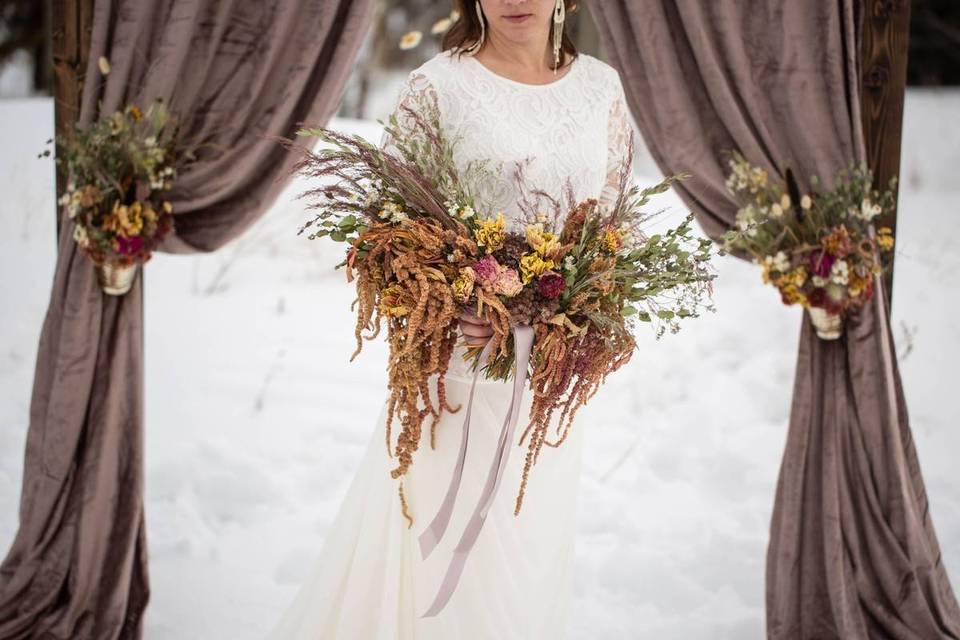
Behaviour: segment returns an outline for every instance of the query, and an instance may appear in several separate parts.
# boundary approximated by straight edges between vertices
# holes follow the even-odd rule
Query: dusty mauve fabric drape
[[[19,531],[0,571],[0,639],[93,640],[139,638],[149,593],[143,502],[143,271],[125,297],[106,296],[98,287],[93,266],[72,241],[73,221],[64,220],[50,303],[40,337],[27,436]],[[323,123],[334,113],[372,14],[374,0],[157,0],[97,0],[80,120],[84,124],[131,101],[142,105],[162,97],[181,118],[186,139],[214,145],[201,151],[199,162],[181,175],[171,196],[175,208],[177,234],[163,248],[170,252],[212,251],[244,231],[268,208],[284,185],[293,159],[266,136],[292,136],[299,122]],[[96,65],[102,55],[111,61],[112,70],[103,78]]]
[[[908,422],[883,292],[879,290],[872,303],[848,323],[846,334],[839,342],[821,342],[806,321],[802,329],[789,431],[776,494],[767,559],[767,636],[779,640],[879,639],[918,640],[960,638],[960,612],[943,566]],[[602,0],[589,5],[614,64],[621,73],[631,109],[655,160],[666,174],[688,169],[696,177],[680,186],[680,194],[697,215],[708,234],[715,238],[733,224],[736,206],[725,190],[726,153],[735,149],[782,179],[785,166],[793,168],[804,189],[814,173],[826,179],[851,161],[864,159],[858,87],[860,3],[850,0],[827,2],[702,2],[698,0]]]

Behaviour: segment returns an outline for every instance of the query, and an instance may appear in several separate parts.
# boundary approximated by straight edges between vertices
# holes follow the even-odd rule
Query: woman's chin
[[[501,38],[515,45],[522,45],[534,41],[538,31],[532,24],[520,24],[514,25],[508,24],[504,24],[500,30],[499,29]]]

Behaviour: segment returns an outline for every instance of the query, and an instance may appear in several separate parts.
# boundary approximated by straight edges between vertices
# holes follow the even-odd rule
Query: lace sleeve
[[[609,210],[614,204],[620,192],[621,176],[621,171],[627,171],[627,186],[634,184],[635,180],[633,173],[633,153],[634,137],[623,87],[618,75],[616,79],[615,96],[610,108],[608,123],[607,148],[608,146],[606,176],[599,200],[602,210]]]
[[[408,76],[401,89],[392,115],[396,118],[399,130],[410,131],[413,127],[412,119],[407,109],[418,111],[418,105],[423,104],[422,99],[429,97],[436,99],[436,92],[432,83],[423,73],[413,71]],[[394,139],[385,129],[381,137],[380,148],[390,153],[397,154],[399,153],[394,143]]]

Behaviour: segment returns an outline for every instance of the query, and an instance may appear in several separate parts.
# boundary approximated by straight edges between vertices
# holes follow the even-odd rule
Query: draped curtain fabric
[[[943,566],[908,422],[883,290],[877,289],[872,302],[848,322],[844,338],[834,342],[820,341],[805,320],[801,333],[789,430],[776,493],[767,558],[767,637],[779,640],[876,639],[921,640],[960,638],[960,611]],[[620,71],[630,107],[655,160],[666,175],[688,169],[695,176],[677,189],[713,239],[733,225],[737,206],[725,189],[728,153],[737,150],[781,180],[787,167],[793,168],[802,189],[808,188],[810,175],[818,175],[829,185],[834,172],[865,157],[859,102],[859,29],[862,7],[856,0],[821,2],[658,0],[599,0],[589,5],[613,64]]]
[[[143,497],[143,270],[128,294],[118,298],[101,293],[93,266],[72,241],[74,223],[64,218],[51,297],[40,338],[30,410],[18,534],[0,569],[0,639],[94,640],[140,637],[149,591]],[[194,165],[180,175],[170,198],[174,206],[176,232],[161,250],[183,253],[215,250],[247,229],[269,207],[287,181],[293,159],[270,136],[293,136],[299,122],[324,123],[334,113],[373,11],[373,0],[157,0],[97,0],[79,122],[85,125],[131,101],[143,106],[159,97],[180,117],[186,141],[204,144]],[[105,77],[97,69],[102,55],[113,67]]]

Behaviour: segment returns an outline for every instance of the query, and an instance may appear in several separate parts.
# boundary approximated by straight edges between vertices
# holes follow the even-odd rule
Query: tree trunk
[[[867,3],[864,18],[861,48],[861,98],[862,120],[868,163],[874,174],[875,184],[879,189],[885,188],[892,177],[899,176],[904,98],[905,91],[910,17],[910,0],[863,0]],[[896,210],[878,219],[878,226],[886,226],[896,231]],[[892,302],[893,264],[891,257],[890,271],[885,275],[888,303]]]
[[[83,81],[89,53],[94,0],[45,0],[48,4],[51,28],[50,36],[53,70],[53,95],[55,103],[55,131],[58,136],[69,136],[78,117],[83,87]],[[57,200],[65,190],[67,178],[64,167],[57,165]],[[59,205],[55,205],[57,224],[57,235],[59,239],[61,225]]]

